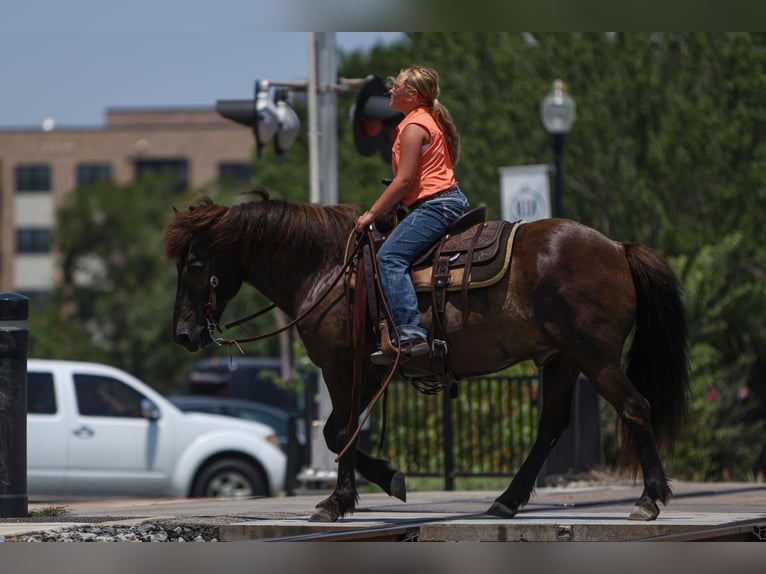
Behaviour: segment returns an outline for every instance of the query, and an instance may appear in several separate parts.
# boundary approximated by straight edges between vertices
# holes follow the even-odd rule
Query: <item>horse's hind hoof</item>
[[[396,472],[391,480],[390,489],[390,495],[406,503],[406,494],[405,475],[400,472]]]
[[[656,519],[659,514],[659,507],[652,501],[639,501],[634,507],[628,518],[630,520],[651,521]]]
[[[331,512],[325,509],[316,508],[314,512],[309,518],[309,522],[318,522],[329,523],[337,521],[338,516]]]
[[[486,514],[497,517],[502,518],[512,518],[516,515],[517,511],[511,509],[505,505],[497,501],[495,501],[489,509]]]

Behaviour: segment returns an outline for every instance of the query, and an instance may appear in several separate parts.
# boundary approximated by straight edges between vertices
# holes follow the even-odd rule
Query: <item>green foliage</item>
[[[101,362],[107,359],[105,352],[93,344],[90,336],[82,324],[72,317],[68,317],[61,312],[62,304],[55,299],[47,305],[36,304],[34,300],[30,300],[29,317],[28,325],[30,336],[30,343],[29,356],[35,358],[79,360]]]
[[[683,439],[673,461],[674,473],[681,478],[709,480],[714,479],[751,479],[766,453],[762,440],[766,422],[754,416],[757,404],[748,385],[756,355],[746,333],[731,336],[729,321],[737,316],[739,325],[743,325],[754,308],[763,308],[764,291],[758,277],[733,281],[727,272],[727,263],[735,259],[745,240],[744,235],[737,231],[722,238],[718,243],[702,247],[694,258],[678,257],[673,260],[674,267],[683,281],[686,306],[690,324],[690,340],[691,388],[689,406],[689,419]]]

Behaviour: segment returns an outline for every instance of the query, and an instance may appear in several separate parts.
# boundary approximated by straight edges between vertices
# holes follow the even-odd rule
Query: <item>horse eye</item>
[[[204,268],[204,264],[202,262],[198,261],[193,261],[188,264],[187,269],[190,271],[198,272],[202,270]]]

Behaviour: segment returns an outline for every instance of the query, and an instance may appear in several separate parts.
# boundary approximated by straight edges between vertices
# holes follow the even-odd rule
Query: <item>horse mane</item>
[[[294,203],[281,199],[269,199],[268,194],[260,190],[253,190],[261,198],[232,206],[218,205],[207,195],[199,195],[188,208],[175,212],[173,219],[165,228],[163,239],[165,257],[171,260],[178,259],[186,250],[194,237],[202,237],[212,251],[233,250],[244,260],[249,257],[252,245],[269,245],[274,248],[285,246],[300,250],[309,258],[318,258],[341,255],[358,210],[356,206],[349,204],[322,206],[305,203]]]

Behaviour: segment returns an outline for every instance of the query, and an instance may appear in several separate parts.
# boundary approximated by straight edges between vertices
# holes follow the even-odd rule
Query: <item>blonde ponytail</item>
[[[444,134],[448,150],[453,166],[459,161],[460,151],[460,140],[458,132],[453,120],[447,108],[435,99],[431,108],[430,108],[432,116],[437,123]]]
[[[404,74],[406,85],[416,90],[421,100],[428,108],[431,115],[444,134],[448,150],[453,166],[458,163],[460,152],[460,138],[452,117],[446,107],[438,101],[439,91],[439,76],[435,69],[419,66],[413,66],[400,70],[400,74]]]

